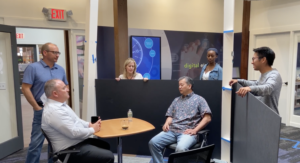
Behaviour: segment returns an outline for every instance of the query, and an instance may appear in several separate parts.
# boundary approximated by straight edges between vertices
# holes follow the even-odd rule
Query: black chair
[[[211,158],[213,150],[215,145],[213,143],[212,145],[206,146],[202,148],[200,148],[189,150],[184,152],[174,153],[170,154],[168,161],[168,163],[210,163]]]
[[[192,149],[201,148],[207,145],[207,137],[209,133],[209,130],[202,130],[197,133],[198,135],[198,139],[196,144],[189,148]],[[177,146],[177,143],[172,143],[174,144],[171,144],[167,146],[166,147],[163,151],[162,155],[164,156],[164,155],[166,148],[170,149],[175,150]],[[202,137],[202,142],[199,141],[201,141],[200,137]]]
[[[50,151],[48,151],[48,159],[52,158],[54,163],[59,163],[61,162],[58,158],[59,155],[66,154],[66,158],[65,156],[63,163],[67,163],[68,160],[72,152],[73,153],[77,153],[81,151],[79,150],[74,150],[76,149],[72,150],[68,149],[62,150],[56,153],[53,153],[53,150],[52,145],[50,140],[42,128],[41,130],[43,134],[47,140],[48,142],[49,147],[50,145]]]

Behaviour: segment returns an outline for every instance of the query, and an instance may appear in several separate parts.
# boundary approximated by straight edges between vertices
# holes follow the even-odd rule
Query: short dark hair
[[[257,53],[257,54],[260,59],[266,57],[267,62],[269,66],[272,66],[275,58],[275,54],[273,50],[268,47],[261,47],[253,49],[254,52]]]
[[[186,83],[189,85],[191,85],[191,89],[193,90],[194,83],[193,79],[187,76],[183,76],[179,78],[178,81],[183,80],[181,79],[185,79]]]
[[[214,51],[218,57],[218,50],[215,48],[210,48],[207,50],[207,54],[209,51]]]

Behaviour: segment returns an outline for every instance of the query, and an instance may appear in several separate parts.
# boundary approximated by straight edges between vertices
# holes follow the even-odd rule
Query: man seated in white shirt
[[[99,120],[93,124],[80,119],[74,112],[65,102],[69,97],[69,90],[63,81],[56,79],[47,81],[44,88],[46,95],[48,99],[44,107],[44,111],[42,117],[42,128],[45,132],[49,138],[52,144],[54,153],[61,151],[61,150],[75,148],[81,151],[80,152],[71,154],[68,162],[75,163],[85,163],[83,162],[91,163],[95,162],[108,163],[114,163],[114,156],[110,150],[110,145],[106,142],[99,139],[95,139],[89,138],[93,133],[100,131],[101,125],[101,120]],[[60,155],[59,159],[64,159],[65,155]]]

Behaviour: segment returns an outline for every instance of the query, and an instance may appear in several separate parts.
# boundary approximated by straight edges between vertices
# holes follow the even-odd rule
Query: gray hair
[[[183,76],[179,78],[178,81],[182,81],[180,80],[185,79],[186,83],[189,85],[191,85],[191,89],[193,90],[194,83],[193,79],[187,76]]]
[[[50,80],[45,83],[44,90],[46,97],[49,98],[54,90],[56,90],[56,83],[58,79],[54,79]]]

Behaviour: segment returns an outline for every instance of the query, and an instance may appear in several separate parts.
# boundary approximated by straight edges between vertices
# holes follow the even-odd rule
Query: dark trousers
[[[70,148],[75,148],[76,150],[80,150],[80,152],[78,153],[74,153],[70,155],[68,162],[73,163],[114,163],[114,157],[113,153],[108,149],[110,149],[110,145],[106,142],[102,140],[89,138],[78,144]],[[62,161],[66,155],[59,155],[59,159]]]

